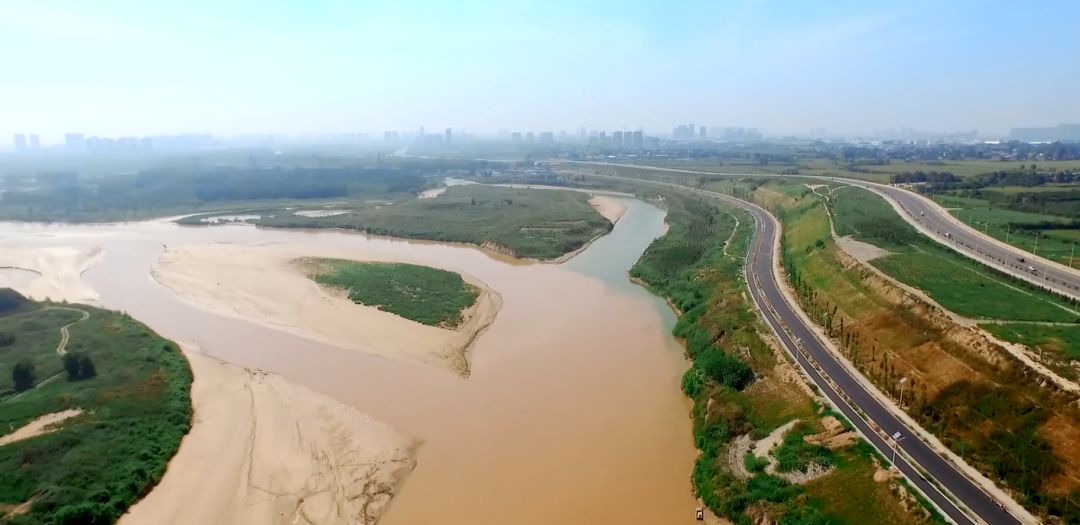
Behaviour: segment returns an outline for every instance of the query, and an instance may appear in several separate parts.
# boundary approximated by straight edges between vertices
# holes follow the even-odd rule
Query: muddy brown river
[[[416,454],[417,464],[380,522],[384,525],[443,524],[673,524],[694,523],[690,476],[695,455],[687,401],[678,386],[687,365],[681,348],[669,334],[675,317],[662,300],[627,280],[626,271],[662,229],[663,211],[639,201],[627,200],[627,211],[610,234],[564,264],[512,264],[470,247],[369,237],[347,232],[268,230],[246,226],[182,227],[165,221],[102,225],[53,225],[0,223],[0,241],[25,244],[102,247],[105,257],[83,276],[98,291],[102,306],[125,311],[169,338],[196,344],[206,353],[243,366],[269,370],[367,412],[422,442]],[[472,374],[468,379],[442,369],[332,347],[238,319],[222,317],[189,306],[151,278],[150,269],[166,245],[212,242],[263,243],[323,243],[365,254],[387,254],[469,273],[503,295],[503,309],[471,350]]]

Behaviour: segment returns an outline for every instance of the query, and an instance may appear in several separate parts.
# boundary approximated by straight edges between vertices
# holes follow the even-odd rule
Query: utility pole
[[[1009,238],[1011,230],[1011,223],[1012,222],[1008,223],[1007,228],[1006,240],[1005,241],[1008,246],[1009,242]]]
[[[1073,258],[1075,251],[1076,244],[1074,243],[1073,242],[1070,254],[1069,263],[1069,267],[1072,268],[1073,264]]]
[[[1032,252],[1033,254],[1037,256],[1037,246],[1039,238],[1040,234],[1041,236],[1041,231],[1037,231]]]
[[[899,400],[899,405],[901,410],[903,410],[903,400],[904,388],[908,380],[906,377],[902,377],[899,382],[901,388]]]

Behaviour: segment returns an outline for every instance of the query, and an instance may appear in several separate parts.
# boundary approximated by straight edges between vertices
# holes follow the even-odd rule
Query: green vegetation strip
[[[456,328],[463,320],[463,312],[475,303],[480,293],[478,288],[465,282],[459,274],[444,270],[411,264],[391,263],[359,262],[336,259],[305,259],[301,262],[313,278],[321,284],[345,291],[351,300],[357,303],[374,307],[423,324],[445,328]]]
[[[85,306],[76,307],[91,314],[88,319],[71,326],[66,359],[56,353],[60,327],[79,319],[81,313],[25,301],[12,309],[10,292],[1,291],[6,313],[0,313],[0,330],[11,340],[0,348],[0,391],[0,433],[8,433],[41,416],[69,409],[81,409],[84,413],[64,422],[60,430],[0,446],[0,506],[13,506],[32,501],[27,513],[4,522],[21,525],[112,523],[160,480],[170,459],[189,428],[192,414],[189,393],[192,377],[186,361],[177,347],[124,314]]]
[[[349,213],[322,217],[305,217],[284,209],[263,210],[262,218],[252,222],[263,226],[305,228],[337,228],[358,230],[371,234],[451,242],[459,242],[489,247],[521,258],[554,259],[580,248],[596,237],[610,231],[613,225],[599,214],[588,202],[589,197],[582,193],[552,190],[503,188],[478,185],[453,186],[437,198],[427,199],[411,198],[390,203],[371,203],[338,208]]]

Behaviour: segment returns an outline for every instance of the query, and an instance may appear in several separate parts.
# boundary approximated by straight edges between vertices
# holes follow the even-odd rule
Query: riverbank
[[[386,424],[341,403],[293,384],[277,375],[239,367],[214,359],[186,345],[182,346],[195,377],[191,392],[193,424],[156,488],[120,518],[120,525],[229,523],[239,525],[313,523],[324,525],[375,523],[415,463],[411,456],[415,444]]]
[[[501,297],[484,283],[469,275],[462,275],[464,280],[479,290],[476,302],[462,313],[462,322],[453,330],[424,325],[375,308],[354,303],[342,293],[319,285],[310,279],[296,260],[309,257],[357,260],[357,253],[311,244],[194,244],[167,248],[151,272],[157,281],[172,290],[185,302],[216,314],[245,320],[343,348],[444,367],[464,376],[470,374],[468,352],[476,337],[493,322],[501,306]],[[368,259],[376,262],[409,262],[376,257]]]

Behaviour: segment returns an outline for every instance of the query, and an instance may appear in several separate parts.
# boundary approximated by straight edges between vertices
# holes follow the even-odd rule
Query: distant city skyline
[[[862,2],[846,0],[824,4],[774,0],[718,2],[459,2],[368,3],[319,1],[292,4],[200,1],[179,3],[106,0],[88,4],[43,0],[0,5],[0,65],[8,74],[0,91],[0,136],[35,133],[52,145],[72,131],[113,137],[209,132],[216,135],[333,133],[452,128],[493,135],[501,128],[541,133],[590,129],[670,131],[677,122],[758,129],[770,135],[807,134],[820,127],[837,136],[872,135],[876,130],[910,128],[937,134],[971,130],[1005,136],[1013,127],[1050,127],[1080,120],[1080,68],[1072,67],[1080,39],[1071,26],[1080,15],[1080,3],[1055,0],[1022,5],[994,0]]]

